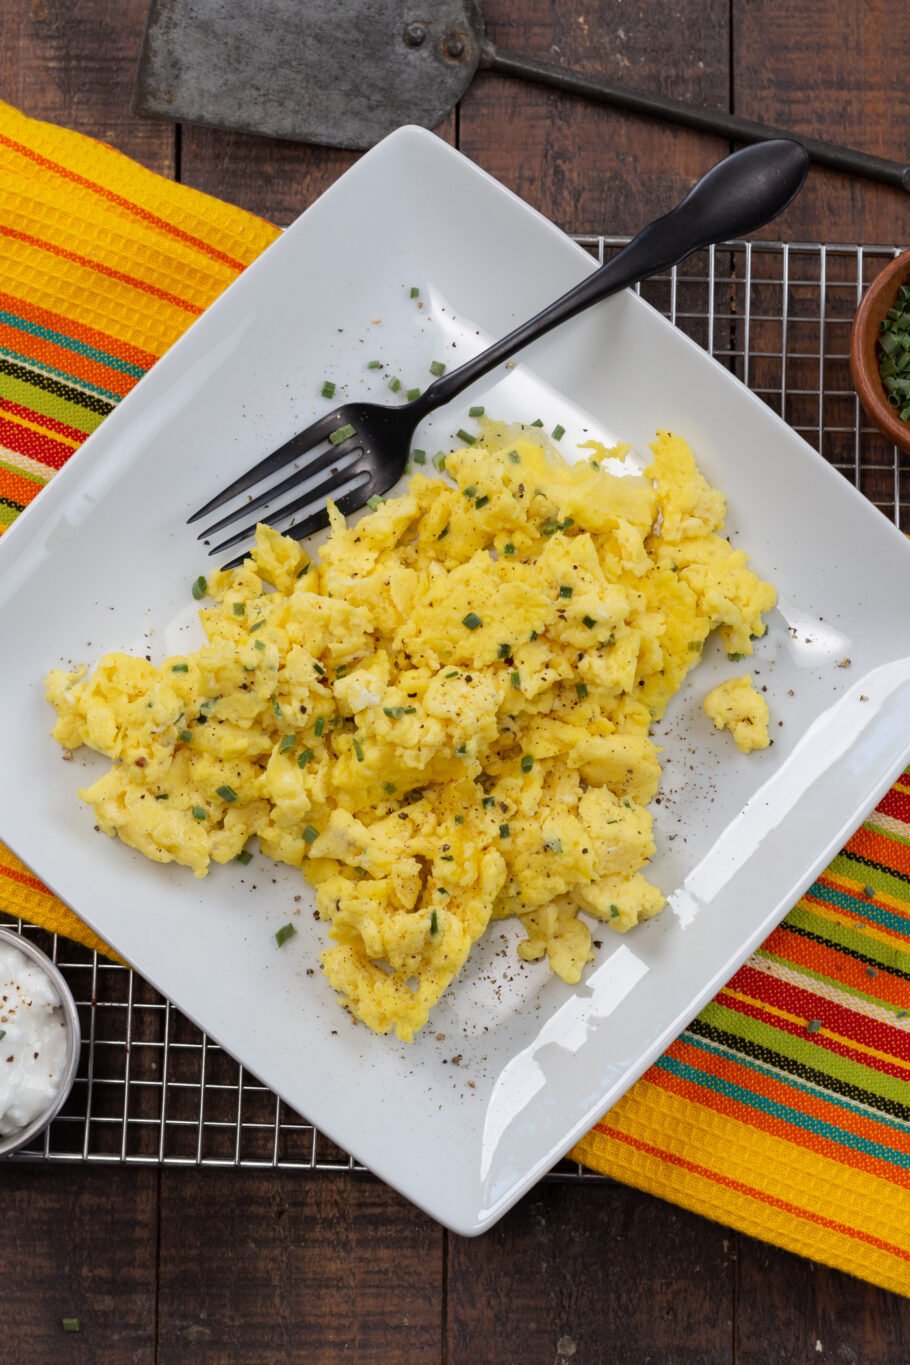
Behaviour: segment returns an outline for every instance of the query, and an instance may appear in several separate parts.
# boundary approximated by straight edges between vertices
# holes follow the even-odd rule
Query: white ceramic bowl
[[[74,997],[63,975],[49,957],[26,937],[7,929],[0,928],[0,943],[15,947],[38,966],[50,979],[59,997],[66,1027],[66,1049],[63,1070],[57,1092],[51,1104],[27,1126],[8,1136],[0,1138],[0,1159],[24,1147],[45,1129],[59,1112],[72,1089],[79,1060],[81,1041],[81,1030]]]

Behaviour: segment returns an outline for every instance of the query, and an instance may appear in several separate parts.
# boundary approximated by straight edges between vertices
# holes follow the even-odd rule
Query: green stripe
[[[35,388],[59,395],[67,401],[91,412],[106,416],[116,404],[98,396],[84,392],[55,378],[43,373],[16,363],[0,355],[0,373],[25,382]]]
[[[910,1122],[910,1104],[877,1095],[841,1078],[815,1068],[742,1037],[737,1032],[729,1032],[705,1022],[703,1014],[691,1024],[688,1031],[722,1045],[741,1055],[751,1057],[827,1090],[854,1100],[872,1109]]]
[[[700,1017],[719,1028],[740,1036],[779,1055],[801,1064],[806,1055],[807,1045],[812,1047],[812,1056],[830,1075],[867,1092],[905,1104],[910,1103],[910,1084],[829,1050],[812,1046],[809,1035],[803,1036],[793,1035],[764,1021],[760,1021],[719,1004],[715,1001],[708,1005]]]
[[[826,871],[833,875],[839,874],[856,879],[870,880],[878,890],[886,891],[897,899],[907,899],[907,887],[910,882],[910,873],[906,874],[898,872],[863,856],[844,851],[835,858]],[[866,874],[872,872],[871,878]]]
[[[23,509],[18,505],[8,499],[0,497],[0,525],[9,527],[20,514]]]
[[[868,994],[855,987],[844,982],[842,978],[828,975],[811,969],[801,964],[795,964],[789,959],[769,952],[763,948],[757,951],[755,955],[765,960],[775,962],[809,980],[831,986],[844,995],[870,1005],[897,1013],[898,1009],[874,994]],[[811,934],[804,937],[812,938]]]
[[[78,392],[85,392],[98,395],[102,398],[115,403],[119,401],[120,395],[81,378],[72,372],[55,367],[9,348],[0,346],[0,355],[16,363],[20,364],[30,372],[34,371],[61,380],[70,385]]]
[[[853,929],[812,914],[811,910],[799,905],[787,918],[782,927],[788,931],[830,947],[868,965],[888,970],[905,979],[910,980],[910,954],[901,948],[889,945]]]
[[[50,474],[50,469],[48,472],[48,477],[43,478],[31,471],[27,471],[20,468],[16,465],[0,459],[0,470],[5,470],[35,484],[40,487],[44,487],[48,481]]]
[[[106,413],[91,412],[59,395],[22,379],[0,373],[0,396],[40,414],[72,426],[87,435],[99,425]],[[53,439],[54,433],[43,433]]]

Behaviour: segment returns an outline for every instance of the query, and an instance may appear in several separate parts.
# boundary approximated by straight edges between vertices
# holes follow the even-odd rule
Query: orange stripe
[[[24,508],[42,491],[43,485],[23,477],[6,469],[0,469],[0,496],[11,499]]]
[[[789,931],[785,924],[772,932],[759,951],[778,956],[795,965],[823,976],[838,987],[852,988],[867,995],[873,993],[868,965],[826,946],[806,939],[797,933]],[[908,996],[908,984],[905,980],[889,975],[886,967],[879,969],[874,981],[874,993],[876,997],[901,1009],[906,1007]],[[860,1015],[865,1015],[866,1001],[858,1000],[855,1007]],[[803,984],[805,989],[815,991],[817,984],[807,979]]]
[[[842,1108],[824,1097],[802,1089],[796,1092],[780,1078],[756,1071],[732,1057],[706,1051],[678,1039],[668,1051],[669,1055],[700,1071],[739,1086],[782,1105],[798,1109],[809,1116],[834,1125],[858,1136],[910,1155],[910,1131],[887,1128],[870,1116]],[[696,1084],[693,1092],[700,1097],[702,1092]]]
[[[704,1087],[655,1067],[648,1074],[649,1083],[684,1100],[764,1132],[775,1138],[800,1147],[841,1165],[847,1165],[861,1172],[872,1173],[893,1184],[910,1190],[910,1171],[866,1152],[856,1151],[818,1133],[809,1132],[797,1125]]]
[[[890,870],[910,875],[910,846],[898,842],[863,826],[846,845],[845,852],[859,855],[883,866],[886,873]]]
[[[809,1209],[797,1206],[787,1201],[697,1164],[677,1155],[659,1149],[617,1129],[608,1128],[602,1123],[595,1125],[595,1131],[606,1137],[615,1139],[654,1158],[770,1206],[848,1237],[865,1243],[906,1262],[910,1262],[910,1249],[897,1246],[872,1234],[828,1218]]]
[[[150,368],[160,356],[138,348],[61,313],[48,311],[23,299],[0,291],[0,310],[12,313],[21,319],[64,334],[74,340],[82,342],[104,352],[113,357],[145,369]]]
[[[174,306],[195,316],[201,315],[203,309],[153,285],[75,253],[4,225],[0,225],[0,234],[4,235],[78,264],[170,303]]]
[[[25,156],[37,164],[97,194],[106,200],[117,205],[137,217],[200,251],[212,259],[217,260],[239,272],[245,268],[245,264],[206,242],[101,185],[45,157],[33,149],[0,133],[0,143]]]
[[[52,894],[47,887],[38,880],[30,875],[12,868],[0,862],[0,877],[4,876],[29,888],[37,891],[52,898]]]
[[[19,355],[24,355],[35,361],[46,364],[62,373],[124,396],[137,383],[137,378],[46,339],[35,336],[0,321],[0,344]]]

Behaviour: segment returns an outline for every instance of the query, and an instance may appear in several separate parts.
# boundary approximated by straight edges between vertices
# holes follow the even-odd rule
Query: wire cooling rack
[[[78,1077],[67,1105],[44,1134],[13,1159],[108,1163],[258,1167],[363,1171],[362,1167],[288,1107],[131,970],[1,913],[0,917],[48,951],[68,979],[78,1004],[84,1040]],[[899,527],[910,532],[910,461],[867,423],[851,386],[848,363],[850,325],[864,287],[899,250],[893,247],[737,242],[696,254],[679,268],[643,284],[641,294],[745,382]],[[576,239],[601,261],[618,251],[626,238],[582,237]],[[581,1179],[602,1179],[564,1161],[553,1175]]]

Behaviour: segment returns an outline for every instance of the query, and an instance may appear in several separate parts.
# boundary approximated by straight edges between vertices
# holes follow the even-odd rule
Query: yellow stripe
[[[910,1216],[910,1196],[892,1183],[792,1145],[730,1117],[700,1107],[695,1116],[691,1101],[652,1086],[645,1078],[606,1115],[606,1125],[759,1191],[899,1246],[906,1247]],[[814,1222],[799,1220],[794,1214],[714,1182],[711,1178],[666,1163],[592,1130],[571,1153],[573,1158],[626,1182],[798,1253],[865,1277],[899,1293],[910,1294],[910,1264],[886,1251]],[[695,1121],[699,1127],[697,1151],[685,1137]]]
[[[851,1038],[845,1037],[831,1030],[821,1029],[820,1033],[856,1052],[870,1056],[906,1070],[910,1073],[910,1064],[895,1056],[867,1046]],[[765,1001],[756,999],[746,994],[727,987],[722,994],[760,1009],[763,1012],[793,1023],[803,1025],[807,1022],[804,1016],[790,1013]],[[724,1002],[718,998],[720,1003]]]
[[[0,409],[0,415],[4,420],[46,437],[75,449],[80,445],[85,438],[84,436],[77,440],[40,423],[28,419],[4,409]],[[79,386],[76,382],[72,384],[67,380],[67,384],[75,389]],[[33,369],[33,367],[26,366],[25,368]]]

